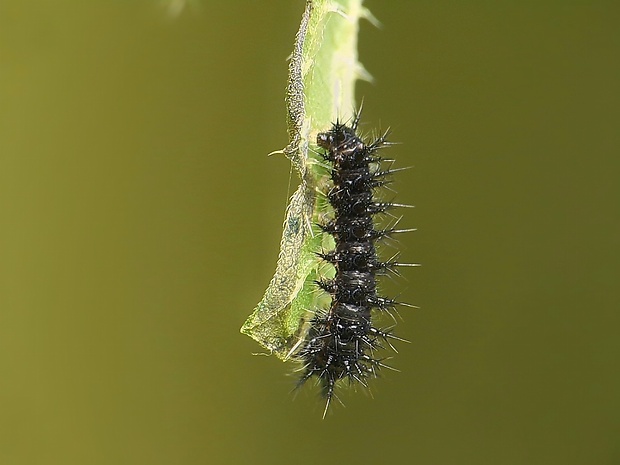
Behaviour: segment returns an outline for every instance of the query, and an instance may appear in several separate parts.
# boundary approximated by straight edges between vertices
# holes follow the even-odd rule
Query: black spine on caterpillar
[[[388,144],[383,135],[368,145],[356,134],[359,117],[359,113],[351,126],[336,122],[329,131],[317,134],[317,145],[324,150],[323,158],[331,164],[331,178],[334,185],[326,195],[334,211],[333,219],[319,227],[334,237],[335,249],[318,255],[335,267],[336,273],[334,279],[317,281],[317,285],[332,296],[331,305],[327,311],[318,312],[312,320],[307,336],[297,355],[303,366],[299,386],[313,377],[317,377],[326,401],[325,413],[334,394],[335,384],[343,378],[367,387],[367,378],[376,377],[379,369],[385,366],[373,353],[385,343],[391,347],[390,339],[400,339],[374,326],[371,320],[372,309],[388,310],[396,304],[395,300],[379,296],[376,287],[376,275],[399,266],[407,266],[391,260],[382,262],[378,257],[375,246],[376,241],[398,230],[392,229],[376,229],[373,217],[396,205],[391,203],[378,202],[373,194],[375,190],[387,183],[386,179],[392,171],[378,169],[382,160],[376,152]]]

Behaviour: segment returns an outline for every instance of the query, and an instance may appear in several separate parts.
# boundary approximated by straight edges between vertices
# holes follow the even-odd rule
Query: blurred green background
[[[385,26],[380,30],[364,23],[360,40],[360,58],[377,81],[357,87],[365,101],[365,128],[392,126],[398,165],[416,167],[397,176],[398,200],[416,204],[401,224],[420,231],[400,239],[403,257],[424,264],[385,288],[422,308],[403,311],[397,334],[411,340],[392,361],[403,373],[390,373],[373,384],[373,399],[363,393],[343,393],[346,408],[338,406],[322,421],[322,403],[311,388],[293,398],[291,368],[274,358],[251,356],[261,348],[238,329],[261,297],[274,269],[288,189],[290,165],[283,157],[265,155],[287,144],[283,101],[288,57],[303,7],[302,1],[194,1],[172,18],[175,4],[152,1],[4,1],[0,2],[0,457],[1,465],[314,463],[527,464],[620,464],[620,187],[620,7],[613,1],[475,2],[368,0],[367,5]]]

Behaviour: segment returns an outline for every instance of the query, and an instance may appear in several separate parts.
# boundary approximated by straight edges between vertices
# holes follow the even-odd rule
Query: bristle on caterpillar
[[[378,154],[379,150],[389,145],[386,139],[387,133],[367,144],[357,133],[359,112],[350,126],[336,121],[329,130],[318,134],[317,143],[324,160],[329,166],[331,182],[326,195],[334,214],[319,226],[323,232],[333,236],[335,246],[333,250],[318,252],[319,258],[335,267],[335,276],[330,279],[317,279],[316,285],[331,296],[330,308],[315,311],[304,339],[299,345],[294,356],[302,365],[298,386],[315,377],[326,400],[324,416],[335,394],[337,382],[344,380],[367,387],[369,378],[375,378],[380,368],[390,368],[375,354],[378,350],[387,347],[394,349],[391,341],[401,339],[391,334],[391,330],[381,329],[373,325],[373,313],[388,312],[400,303],[393,299],[377,295],[377,277],[399,267],[416,265],[396,262],[395,258],[383,261],[377,256],[376,242],[395,233],[410,231],[393,227],[381,229],[376,225],[375,216],[402,205],[377,200],[376,191],[390,182],[390,175],[396,171],[391,168],[381,169],[382,158]]]

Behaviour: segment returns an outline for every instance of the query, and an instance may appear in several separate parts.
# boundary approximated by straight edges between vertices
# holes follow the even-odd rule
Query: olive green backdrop
[[[366,102],[365,129],[392,126],[398,165],[415,167],[397,177],[398,200],[417,205],[401,223],[420,231],[399,240],[403,258],[423,263],[384,287],[422,308],[402,311],[398,334],[411,340],[391,362],[403,373],[388,373],[373,385],[373,396],[346,392],[326,420],[321,420],[322,405],[311,388],[292,397],[291,367],[273,358],[251,356],[261,349],[238,330],[262,294],[274,269],[288,189],[290,165],[283,157],[265,155],[287,144],[283,100],[288,56],[303,6],[301,1],[195,1],[174,19],[158,1],[1,1],[0,8],[0,463],[9,465],[314,464],[615,464],[620,463],[619,289],[620,233],[620,8],[612,1],[467,2],[431,1],[367,1],[384,29],[363,24],[359,54],[376,82],[358,86]]]

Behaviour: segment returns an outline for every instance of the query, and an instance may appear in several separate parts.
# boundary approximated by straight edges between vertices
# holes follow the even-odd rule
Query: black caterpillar
[[[389,183],[390,174],[398,170],[390,169],[382,170],[380,166],[384,159],[377,155],[378,150],[389,145],[385,134],[368,145],[356,134],[359,118],[359,112],[350,127],[337,121],[329,131],[317,134],[317,144],[323,151],[323,159],[330,164],[333,186],[326,195],[334,211],[332,218],[319,226],[324,232],[334,236],[335,250],[319,253],[319,257],[336,268],[335,278],[316,281],[317,285],[332,296],[330,309],[318,311],[311,321],[307,336],[297,355],[303,365],[299,387],[313,377],[317,377],[326,401],[325,414],[333,397],[336,384],[341,379],[367,387],[367,379],[376,377],[379,369],[387,366],[374,353],[386,344],[393,349],[390,339],[402,340],[386,330],[372,326],[372,311],[387,312],[401,302],[377,295],[377,276],[393,270],[399,266],[415,266],[411,264],[398,263],[394,259],[381,262],[376,251],[376,242],[392,234],[409,230],[390,228],[378,229],[373,217],[401,204],[377,201],[374,194],[377,189]]]

